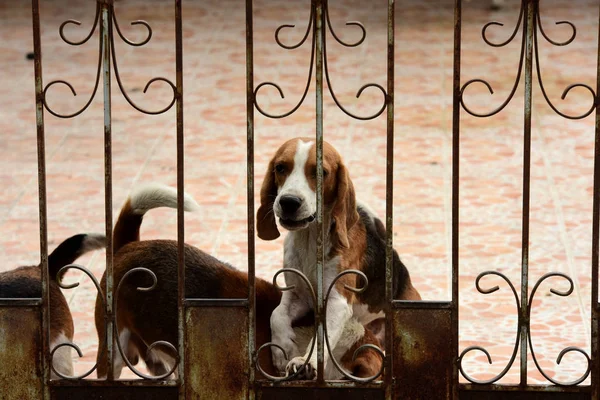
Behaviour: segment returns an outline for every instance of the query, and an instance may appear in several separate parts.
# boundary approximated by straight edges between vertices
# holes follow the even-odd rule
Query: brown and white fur
[[[61,268],[72,263],[84,253],[106,247],[105,236],[97,234],[78,234],[63,241],[48,257],[49,285],[50,311],[50,351],[58,345],[65,342],[73,343],[74,327],[72,316],[66,300],[59,286],[60,278],[57,274]],[[0,273],[0,298],[42,298],[41,269],[40,265],[33,266],[24,266],[8,271]],[[54,354],[52,363],[55,369],[61,374],[67,376],[73,376],[73,368],[70,347],[64,346],[57,350]],[[56,374],[52,369],[51,374],[51,379],[58,379]],[[23,340],[29,340],[27,336],[23,336]],[[20,327],[21,331],[27,327]]]
[[[117,312],[117,320],[121,344],[128,359],[134,365],[143,357],[150,373],[156,376],[166,374],[174,365],[174,353],[153,351],[147,353],[150,344],[163,339],[177,346],[177,242],[170,240],[150,240],[140,241],[139,232],[144,214],[151,209],[159,207],[176,207],[176,190],[158,185],[150,185],[134,191],[123,207],[114,230],[114,281],[116,287],[126,272],[134,268],[142,267],[151,270],[157,277],[156,287],[150,291],[138,291],[137,287],[149,287],[152,282],[148,274],[136,273],[122,283]],[[185,292],[187,298],[244,298],[248,296],[248,278],[246,274],[192,246],[185,244],[186,282]],[[336,357],[347,371],[361,377],[368,377],[378,374],[382,361],[376,352],[369,349],[360,352],[355,360],[351,360],[355,350],[362,345],[369,343],[379,346],[380,340],[356,321],[347,325],[344,341],[339,341],[335,351]],[[270,341],[270,320],[272,311],[280,303],[281,293],[272,283],[256,277],[256,348]],[[104,312],[101,299],[97,298],[95,319],[100,349],[105,349]],[[312,337],[312,329],[305,326],[295,326],[294,331],[299,341],[298,346],[301,351],[289,355],[297,356],[304,352]],[[262,368],[271,375],[278,373],[272,365],[271,354],[269,350],[261,352],[259,361]],[[115,346],[114,376],[119,378],[124,362]],[[98,378],[104,378],[107,374],[106,365],[102,362],[103,356],[101,350],[98,356]],[[190,212],[198,207],[194,200],[186,195],[183,207]],[[336,379],[342,376],[332,368],[325,372],[328,379]],[[247,371],[231,371],[242,375]],[[100,286],[105,287],[105,275]],[[303,324],[300,318],[294,325]]]
[[[323,280],[325,291],[340,272],[350,269],[361,270],[368,277],[368,288],[363,292],[357,294],[344,289],[344,284],[358,288],[365,284],[356,274],[348,274],[340,278],[331,292],[326,311],[326,320],[330,345],[334,348],[342,338],[345,324],[354,317],[363,325],[383,316],[385,302],[385,230],[381,221],[364,205],[357,205],[354,188],[348,170],[337,151],[330,144],[323,142],[324,259]],[[261,205],[257,212],[257,224],[258,236],[265,240],[273,240],[280,236],[277,224],[289,231],[284,243],[284,267],[297,269],[306,275],[316,289],[316,246],[318,233],[315,220],[316,212],[316,149],[314,140],[309,138],[297,138],[288,141],[279,148],[269,163],[261,190]],[[299,350],[296,344],[296,335],[292,327],[292,321],[315,307],[308,291],[296,275],[288,274],[286,285],[296,285],[296,290],[283,292],[281,302],[271,316],[272,341],[279,345],[289,354],[297,354]],[[395,299],[420,300],[420,295],[412,285],[408,271],[394,250],[394,272],[393,293]],[[309,357],[308,353],[289,361],[284,358],[281,352],[273,352],[273,363],[279,371],[292,372]],[[317,358],[314,352],[308,361],[311,366],[301,378],[311,379],[315,377]],[[325,351],[325,367],[329,361],[329,353]]]

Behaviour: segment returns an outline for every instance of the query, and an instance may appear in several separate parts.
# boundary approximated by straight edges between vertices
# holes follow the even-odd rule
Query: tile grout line
[[[580,313],[586,334],[586,343],[588,347],[591,346],[590,337],[591,339],[591,327],[584,321],[588,320],[583,301],[578,277],[574,266],[573,255],[569,243],[568,235],[566,229],[562,203],[556,189],[552,172],[552,165],[546,154],[546,140],[543,127],[538,131],[542,139],[542,149],[541,154],[544,162],[546,179],[550,187],[550,192],[556,215],[556,219],[559,226],[559,235],[562,246],[563,245],[567,258],[568,269],[573,281],[574,290],[576,295]],[[539,117],[536,117],[536,123],[541,125]]]
[[[211,254],[218,258],[218,250],[221,244],[221,240],[229,221],[229,213],[227,213],[221,224],[217,233],[216,239],[211,249]],[[232,188],[232,190],[227,206],[230,210],[234,205],[236,201],[237,193],[237,189],[245,178],[245,174],[240,173],[237,180],[235,184]]]
[[[23,188],[17,196],[16,200],[9,206],[7,211],[5,215],[1,218],[0,223],[0,230],[16,207],[20,202],[25,195],[30,191],[26,188],[31,185],[32,181],[37,181],[37,174],[32,172],[30,179],[22,186]],[[48,157],[46,161],[46,165],[49,165],[54,158],[58,152],[63,146],[67,139],[72,133],[65,133],[57,145],[55,149],[50,152],[50,157]],[[37,184],[35,188],[37,192]]]

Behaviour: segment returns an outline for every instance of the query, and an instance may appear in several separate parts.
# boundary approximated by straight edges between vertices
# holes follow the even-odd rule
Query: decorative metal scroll
[[[458,359],[459,369],[461,373],[469,382],[477,384],[490,384],[496,382],[507,374],[513,364],[517,354],[519,342],[522,334],[521,327],[525,325],[529,347],[532,357],[536,366],[539,371],[547,380],[556,385],[565,386],[572,386],[577,385],[585,380],[589,375],[591,371],[591,360],[588,354],[580,348],[571,346],[564,349],[559,353],[556,363],[560,364],[564,355],[571,352],[577,352],[583,355],[587,361],[587,366],[586,370],[581,377],[575,380],[566,382],[558,381],[548,376],[538,362],[535,353],[532,341],[530,325],[531,309],[534,297],[539,286],[547,279],[554,277],[560,277],[568,281],[570,287],[565,291],[561,291],[551,288],[550,292],[559,296],[565,297],[570,295],[574,288],[573,280],[565,274],[556,272],[544,274],[536,283],[530,295],[527,304],[527,313],[524,320],[520,318],[518,323],[514,347],[510,360],[502,371],[495,376],[487,380],[479,380],[474,378],[464,371],[462,363],[465,356],[472,351],[476,350],[485,353],[489,363],[492,364],[492,359],[488,351],[484,348],[480,346],[471,346],[464,349],[461,353]],[[479,292],[483,294],[490,294],[499,290],[499,286],[495,286],[490,288],[482,288],[479,281],[486,276],[493,275],[500,277],[507,283],[513,294],[516,303],[517,313],[519,311],[521,304],[515,287],[505,275],[496,271],[487,271],[478,275],[476,279],[476,287]]]
[[[162,346],[170,350],[175,356],[176,360],[172,368],[163,374],[154,376],[145,374],[135,368],[128,359],[126,353],[123,349],[120,340],[116,340],[117,345],[119,352],[125,363],[132,372],[142,378],[152,380],[159,380],[167,378],[175,372],[179,363],[179,355],[176,347],[172,344],[166,341],[157,341],[152,343],[148,347],[146,356],[148,357],[154,348]],[[155,289],[158,281],[156,275],[150,269],[139,267],[130,270],[125,273],[118,284],[115,293],[114,331],[116,332],[116,337],[118,337],[118,332],[117,317],[119,295],[122,284],[126,281],[127,277],[133,274],[142,272],[148,274],[152,279],[152,284],[147,287],[138,287],[137,290],[143,292],[151,291]]]
[[[140,20],[131,22],[131,25],[141,25],[146,28],[147,32],[146,37],[139,42],[135,42],[127,38],[121,31],[112,2],[108,2],[108,9],[109,27],[107,32],[108,40],[103,43],[102,34],[99,35],[98,58],[95,81],[92,92],[88,100],[83,107],[73,112],[64,114],[56,111],[51,108],[48,103],[48,92],[51,87],[58,84],[66,85],[71,91],[74,97],[77,93],[72,85],[66,80],[56,80],[52,81],[45,86],[43,92],[43,103],[47,111],[53,115],[60,118],[72,118],[81,114],[89,107],[96,94],[99,84],[101,72],[102,60],[103,46],[110,46],[110,56],[119,89],[129,104],[134,108],[142,113],[154,115],[163,113],[169,110],[174,104],[177,98],[176,86],[170,80],[163,77],[155,77],[148,81],[143,90],[144,94],[154,82],[161,81],[170,86],[173,92],[173,96],[168,105],[159,110],[148,110],[141,107],[130,98],[124,86],[119,73],[117,55],[115,49],[115,43],[114,39],[115,33],[120,37],[123,42],[131,46],[139,47],[148,43],[152,37],[152,30],[150,26],[147,22]],[[79,46],[88,42],[94,33],[98,25],[102,33],[102,24],[99,24],[102,3],[98,2],[96,8],[96,13],[92,27],[87,35],[82,39],[78,41],[69,39],[64,32],[66,25],[82,25],[79,21],[70,19],[62,23],[59,28],[59,35],[64,42],[72,46]]]
[[[68,270],[73,269],[79,270],[91,279],[98,293],[98,298],[101,299],[103,305],[103,309],[105,309],[105,298],[99,283],[93,274],[86,268],[77,264],[71,264],[63,267],[58,271],[57,276],[58,285],[64,289],[72,289],[80,285],[77,282],[68,285],[61,282],[61,278]],[[53,372],[58,376],[64,379],[75,380],[83,379],[93,373],[97,368],[97,363],[89,370],[81,375],[71,376],[66,376],[56,369],[54,365],[54,359],[53,357],[56,351],[63,347],[69,347],[75,350],[80,358],[83,357],[83,353],[77,344],[68,342],[64,342],[57,345],[52,349],[51,348],[50,357],[51,361],[50,366]]]
[[[132,107],[140,112],[153,115],[165,113],[174,105],[177,99],[177,92],[175,84],[171,81],[163,77],[156,77],[149,80],[143,90],[144,94],[154,82],[161,81],[170,86],[173,92],[173,97],[166,106],[157,110],[149,110],[141,107],[129,97],[119,73],[117,54],[115,48],[115,32],[125,44],[136,47],[144,46],[151,40],[153,32],[149,24],[141,20],[130,22],[133,26],[142,25],[147,31],[144,39],[136,42],[127,38],[121,31],[112,1],[97,1],[94,21],[90,30],[85,37],[79,40],[73,40],[67,37],[65,31],[66,25],[82,25],[79,21],[69,19],[61,24],[58,31],[62,40],[70,46],[81,46],[90,40],[99,25],[98,52],[98,62],[93,90],[87,102],[79,109],[70,113],[60,113],[54,110],[49,106],[47,97],[49,89],[54,85],[62,84],[68,87],[74,96],[78,96],[73,86],[66,80],[53,80],[45,86],[42,93],[42,102],[47,111],[58,118],[72,118],[81,114],[89,107],[95,96],[99,85],[104,56],[112,64],[119,89],[126,100]],[[159,346],[166,348],[175,355],[175,364],[165,373],[157,376],[153,376],[142,373],[132,365],[122,347],[120,341],[116,340],[118,350],[126,365],[137,375],[142,378],[152,380],[159,380],[167,378],[173,374],[179,365],[180,357],[179,353],[174,345],[165,341],[158,341],[151,344],[148,348],[148,354]],[[122,284],[130,274],[137,272],[148,273],[154,282],[150,287],[137,287],[138,291],[149,291],[155,289],[157,282],[156,274],[146,268],[134,268],[126,273],[117,286],[114,302],[115,308],[112,318],[114,336],[118,338],[119,334],[116,316],[120,289]],[[106,310],[106,300],[98,282],[90,271],[79,265],[72,264],[64,267],[60,270],[59,275],[70,269],[78,269],[88,276],[93,282],[97,289],[105,310]],[[93,368],[81,375],[75,376],[65,376],[55,369],[54,365],[51,365],[52,370],[61,378],[73,380],[82,379],[88,376],[97,369],[97,363]],[[75,343],[61,343],[51,350],[51,359],[60,347],[70,347],[76,350],[81,358],[83,353]],[[65,289],[77,287],[78,283],[60,286]],[[107,13],[107,21],[101,18],[104,9]],[[101,20],[107,22],[107,30],[104,29]]]
[[[167,341],[158,341],[153,343],[148,346],[147,355],[158,346],[162,346],[169,349],[175,356],[176,361],[169,371],[161,375],[154,376],[145,374],[135,368],[128,358],[119,340],[115,340],[120,354],[125,363],[133,373],[144,379],[155,380],[159,380],[167,378],[175,372],[179,363],[179,355],[175,346]],[[126,280],[129,275],[142,272],[148,274],[153,281],[151,286],[147,287],[138,287],[137,291],[149,291],[154,290],[157,284],[157,276],[149,269],[140,267],[129,270],[122,278],[119,283],[115,292],[115,312],[113,318],[113,322],[115,337],[118,337],[117,315],[119,294],[121,286]],[[105,298],[100,285],[98,281],[92,273],[86,268],[77,264],[72,264],[61,268],[58,273],[58,277],[62,277],[69,269],[75,269],[81,271],[91,279],[98,293],[98,299],[99,297],[105,310]],[[77,380],[85,378],[94,372],[97,368],[97,363],[89,370],[81,375],[73,376],[66,376],[56,369],[52,361],[51,368],[62,379]],[[68,342],[57,344],[51,351],[51,359],[53,362],[53,357],[56,351],[63,347],[69,347],[74,349],[80,357],[83,357],[83,353],[77,344]],[[59,286],[64,289],[72,289],[80,285],[78,282],[71,284],[60,283],[59,278]]]
[[[383,113],[387,105],[387,93],[383,86],[375,83],[369,83],[362,86],[356,93],[356,98],[360,98],[364,90],[371,88],[376,88],[383,94],[383,99],[382,104],[378,111],[370,115],[362,116],[353,113],[341,104],[334,90],[330,77],[327,58],[327,29],[336,42],[345,47],[353,48],[358,46],[363,43],[366,38],[366,30],[361,22],[355,21],[350,21],[346,22],[347,26],[359,27],[362,36],[355,42],[347,42],[341,39],[334,29],[329,16],[328,0],[323,0],[323,20],[322,26],[327,27],[323,31],[323,64],[326,82],[333,100],[340,110],[352,118],[360,120],[370,120],[376,118]],[[283,43],[279,36],[283,29],[295,28],[295,25],[289,24],[280,25],[275,31],[274,37],[277,44],[282,48],[286,50],[293,50],[302,46],[307,40],[312,30],[311,49],[311,54],[307,79],[302,96],[298,102],[289,111],[279,114],[270,113],[261,107],[257,99],[259,90],[265,86],[271,86],[277,89],[282,99],[286,98],[280,86],[276,83],[269,81],[260,83],[254,90],[254,103],[257,110],[266,117],[277,119],[286,117],[297,111],[304,101],[307,95],[310,86],[315,58],[317,33],[316,24],[316,14],[315,10],[316,4],[314,0],[311,3],[309,20],[305,33],[300,41],[294,44],[287,44]]]
[[[350,274],[360,276],[364,281],[364,285],[358,288],[349,286],[345,284],[344,288],[355,293],[359,293],[363,292],[367,289],[368,283],[367,277],[361,271],[355,270],[345,270],[338,274],[331,282],[324,298],[323,325],[324,335],[330,357],[330,361],[343,376],[350,380],[363,383],[370,382],[378,378],[382,374],[384,366],[383,362],[379,371],[375,375],[368,377],[358,377],[351,374],[345,370],[335,357],[333,350],[330,346],[327,327],[327,304],[332,290],[336,282],[343,276]],[[289,356],[285,352],[278,344],[271,342],[263,344],[257,351],[255,362],[256,368],[266,377],[275,382],[295,379],[304,371],[308,364],[315,347],[318,323],[315,317],[314,326],[314,334],[310,349],[303,365],[292,374],[282,377],[274,376],[267,373],[260,365],[258,354],[264,349],[268,347],[275,348],[283,352],[285,358],[289,361]],[[312,304],[316,304],[316,297],[315,292],[309,279],[303,273],[298,270],[289,268],[284,268],[277,271],[273,278],[273,284],[283,291],[294,290],[296,285],[282,286],[277,285],[277,277],[283,273],[292,273],[298,276],[304,283],[307,287],[311,295],[313,302]],[[354,351],[352,359],[353,362],[360,353],[369,349],[378,353],[383,360],[385,356],[382,350],[377,346],[370,344],[363,344]],[[301,349],[304,354],[306,349]]]
[[[460,90],[460,103],[466,112],[476,117],[490,117],[502,111],[513,98],[519,84],[523,67],[525,56],[525,52],[527,41],[525,25],[525,13],[527,0],[522,0],[517,22],[511,34],[505,41],[495,42],[488,38],[488,29],[492,26],[505,26],[500,22],[493,21],[484,25],[481,32],[483,41],[488,45],[494,47],[503,47],[511,43],[517,35],[519,28],[523,25],[521,40],[520,54],[516,78],[512,88],[508,96],[496,109],[486,112],[478,112],[471,109],[464,103],[465,92],[469,86],[475,83],[480,83],[486,86],[491,95],[495,92],[489,82],[480,78],[470,80],[463,84]],[[540,13],[539,0],[533,1],[533,10],[534,14],[532,30],[533,30],[533,44],[536,70],[539,84],[542,94],[550,108],[564,118],[576,120],[584,118],[588,116],[594,111],[596,104],[596,94],[593,88],[588,85],[581,83],[572,84],[565,88],[560,98],[564,100],[571,90],[580,86],[590,92],[592,101],[590,107],[583,113],[576,115],[569,115],[559,110],[549,98],[543,83],[539,54],[538,31],[545,40],[552,45],[557,46],[566,46],[575,40],[577,31],[575,25],[568,21],[559,21],[554,23],[557,25],[568,25],[571,29],[571,34],[568,39],[561,41],[551,39],[544,30]]]

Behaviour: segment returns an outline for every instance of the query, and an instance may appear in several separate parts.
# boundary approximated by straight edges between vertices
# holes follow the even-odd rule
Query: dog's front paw
[[[272,353],[272,358],[273,364],[277,370],[281,373],[285,371],[290,359],[294,357],[298,352],[297,347],[293,341],[289,340],[273,340],[273,343],[275,343],[279,346],[285,351],[286,355],[278,348],[274,347],[271,349]]]
[[[310,361],[304,365],[306,361],[306,357],[295,357],[287,364],[286,369],[286,376],[290,376],[296,374],[300,369],[300,372],[293,379],[300,380],[312,380],[316,379],[316,365],[312,365]]]

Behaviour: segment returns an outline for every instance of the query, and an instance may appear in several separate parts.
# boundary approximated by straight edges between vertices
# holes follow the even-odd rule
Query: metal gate
[[[372,115],[356,115],[346,109],[336,96],[330,81],[327,60],[327,39],[346,47],[357,47],[363,42],[366,32],[361,22],[347,22],[362,31],[361,39],[346,43],[336,33],[330,21],[327,0],[306,1],[311,13],[303,39],[291,46],[279,41],[279,32],[292,25],[281,25],[274,33],[278,46],[289,50],[305,45],[311,48],[307,86],[299,103],[286,113],[272,114],[262,108],[257,98],[262,86],[272,86],[283,96],[281,88],[274,82],[254,83],[253,38],[253,1],[246,0],[247,189],[249,298],[245,299],[202,299],[184,298],[184,227],[183,196],[178,195],[178,308],[177,379],[171,380],[147,376],[129,366],[142,380],[115,380],[112,373],[113,352],[123,352],[120,347],[114,348],[112,339],[116,333],[115,309],[119,283],[113,281],[112,226],[111,94],[113,74],[119,90],[132,107],[144,114],[161,114],[175,107],[177,122],[177,188],[180,195],[184,189],[184,134],[182,18],[185,14],[180,0],[175,0],[176,82],[160,77],[150,80],[143,91],[158,80],[172,88],[173,97],[162,110],[146,110],[138,106],[128,95],[120,79],[114,43],[118,37],[130,46],[144,46],[152,36],[152,28],[145,21],[134,21],[147,29],[147,38],[136,43],[121,33],[112,0],[98,0],[93,25],[85,38],[76,42],[65,35],[64,26],[80,22],[67,20],[57,29],[67,45],[78,46],[91,40],[98,29],[98,63],[94,91],[84,107],[69,114],[59,114],[46,103],[46,92],[52,85],[61,84],[76,92],[68,82],[60,80],[45,84],[42,77],[39,0],[32,0],[35,62],[35,85],[38,149],[40,238],[42,274],[42,297],[38,299],[0,299],[0,325],[5,333],[0,354],[0,397],[9,399],[58,398],[119,399],[128,398],[233,399],[310,398],[463,399],[599,399],[598,362],[598,273],[600,226],[600,154],[599,73],[596,89],[582,84],[573,84],[566,88],[563,98],[575,87],[583,87],[593,95],[593,105],[582,115],[566,115],[553,106],[539,80],[541,92],[551,108],[564,118],[581,119],[595,112],[595,138],[591,280],[591,355],[575,347],[565,348],[558,358],[573,350],[584,355],[589,365],[581,378],[571,382],[558,382],[547,376],[537,362],[531,345],[530,323],[531,305],[538,286],[547,279],[558,275],[571,283],[569,292],[553,291],[556,295],[567,296],[573,289],[573,280],[561,273],[548,273],[536,282],[531,293],[528,288],[532,89],[534,64],[539,76],[538,40],[542,37],[555,46],[569,45],[576,33],[574,25],[566,21],[557,22],[573,28],[572,38],[564,42],[553,41],[545,32],[540,17],[540,0],[522,0],[518,21],[511,36],[504,42],[493,42],[486,36],[486,28],[498,22],[490,22],[482,28],[482,38],[489,46],[504,47],[522,32],[518,76],[508,98],[494,111],[482,114],[470,109],[463,99],[464,90],[473,83],[483,84],[492,92],[490,84],[482,78],[461,82],[461,30],[462,0],[455,0],[452,145],[452,301],[403,301],[392,298],[394,86],[394,28],[395,0],[388,0],[387,21],[387,87],[372,83],[362,86],[356,96],[368,89],[381,91],[382,97],[380,109]],[[316,300],[318,374],[316,382],[257,378],[255,331],[254,115],[256,111],[270,118],[284,118],[295,112],[306,99],[314,68],[316,95],[317,189],[317,223],[321,234],[317,243],[318,285],[313,289]],[[334,102],[350,118],[366,120],[387,114],[386,211],[386,339],[383,377],[365,382],[353,377],[345,381],[326,381],[323,374],[324,344],[324,304],[328,287],[323,287],[323,113],[324,81]],[[505,275],[496,271],[485,271],[477,277],[476,288],[483,294],[495,292],[499,287],[488,288],[480,286],[480,278],[493,274],[505,280],[512,290],[519,310],[518,327],[513,354],[505,370],[493,379],[479,382],[462,369],[464,354],[477,349],[490,356],[482,346],[472,346],[459,352],[458,340],[459,268],[459,163],[461,110],[475,117],[485,118],[500,112],[509,103],[519,86],[521,72],[524,76],[525,105],[523,125],[524,139],[521,288],[516,289]],[[74,118],[88,107],[101,86],[104,100],[105,219],[108,242],[106,258],[107,283],[104,295],[107,346],[105,358],[109,373],[107,380],[83,379],[93,377],[95,367],[82,376],[50,379],[54,349],[49,348],[49,310],[45,143],[44,118],[47,113],[59,118]],[[532,355],[537,367],[549,382],[547,386],[530,385],[527,381],[527,354]],[[514,363],[519,348],[521,379],[518,385],[495,385]],[[25,322],[36,327],[32,342],[21,342],[19,326]],[[248,373],[230,380],[228,367],[233,362]],[[226,339],[216,344],[206,332],[220,331]],[[99,286],[90,272],[79,266],[85,273]],[[460,374],[471,383],[458,383]],[[590,375],[591,385],[580,385]],[[79,351],[75,344],[64,344]]]

